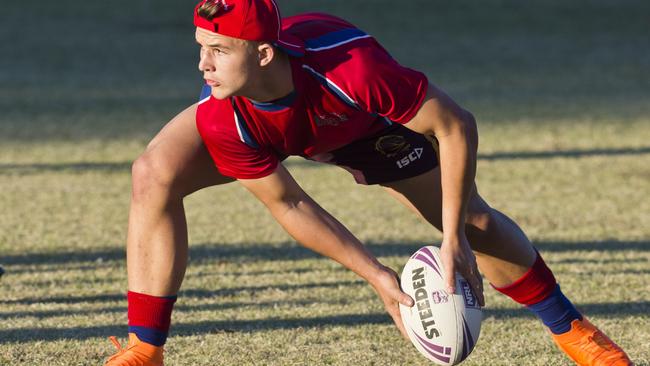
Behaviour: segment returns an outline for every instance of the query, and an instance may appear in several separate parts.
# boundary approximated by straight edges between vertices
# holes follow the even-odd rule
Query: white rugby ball
[[[413,254],[406,263],[401,275],[401,282],[402,290],[413,298],[416,304],[411,308],[400,304],[400,309],[402,320],[411,341],[420,353],[430,360],[440,365],[455,365],[465,360],[472,351],[479,337],[482,318],[482,311],[477,299],[474,295],[468,282],[456,272],[456,292],[452,294],[448,293],[445,288],[444,274],[439,248],[432,246],[425,246]]]

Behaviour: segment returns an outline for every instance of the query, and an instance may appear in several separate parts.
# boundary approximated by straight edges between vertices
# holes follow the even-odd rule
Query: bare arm
[[[405,126],[419,133],[431,136],[435,136],[439,143],[440,155],[440,166],[442,178],[443,200],[443,226],[445,234],[456,234],[464,231],[465,213],[470,193],[473,187],[476,169],[476,157],[478,142],[478,134],[474,118],[470,113],[459,106],[449,97],[434,86],[430,85],[424,103],[414,118],[409,122]]]
[[[405,126],[419,133],[435,137],[439,143],[442,195],[442,208],[443,242],[441,248],[447,271],[448,285],[450,291],[454,290],[454,269],[460,272],[471,284],[478,296],[483,304],[482,285],[475,258],[471,252],[465,234],[465,219],[467,206],[470,194],[474,187],[474,181],[476,170],[476,160],[478,141],[478,135],[475,120],[472,114],[458,106],[451,98],[433,85],[429,85],[425,101],[415,117],[411,120]]]
[[[240,180],[243,185],[264,203],[274,217],[291,236],[303,245],[340,263],[368,281],[375,289],[384,302],[387,310],[404,336],[406,336],[401,320],[397,302],[408,306],[412,306],[412,298],[400,291],[395,272],[384,266],[363,246],[361,242],[338,221],[322,208],[302,190],[290,174],[283,166],[279,165],[275,172],[268,176],[260,179]]]

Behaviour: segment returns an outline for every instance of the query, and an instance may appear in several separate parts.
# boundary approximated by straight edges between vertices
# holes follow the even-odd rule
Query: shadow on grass
[[[214,290],[190,289],[180,291],[179,297],[188,298],[208,299],[240,295],[244,293],[254,294],[258,292],[267,291],[296,291],[305,289],[328,288],[334,288],[365,285],[365,282],[359,280],[357,281],[346,281],[315,283],[271,285],[249,286],[218,288]],[[123,294],[101,294],[100,295],[72,296],[33,297],[11,300],[0,300],[0,304],[21,304],[25,305],[40,304],[74,304],[85,303],[108,302],[125,301],[127,297]]]
[[[209,304],[197,304],[189,305],[183,304],[183,299],[187,297],[181,291],[179,303],[174,307],[174,313],[210,311],[215,312],[232,309],[241,309],[245,311],[268,311],[269,308],[286,307],[294,308],[298,312],[303,308],[312,308],[316,305],[338,306],[343,308],[356,300],[329,300],[325,298],[316,300],[237,301],[238,302],[227,301]],[[620,317],[643,315],[650,311],[650,301],[635,301],[637,302],[580,304],[576,305],[582,313],[593,316]],[[64,309],[2,312],[2,318],[35,318],[41,320],[49,318],[69,316],[92,316],[97,314],[120,313],[126,314],[127,310],[125,297],[121,296],[124,300],[124,305],[82,310],[68,310]],[[524,317],[535,317],[526,308],[510,309],[494,309],[489,306],[483,310],[485,318],[504,319]],[[373,297],[366,301],[376,301]],[[272,286],[268,289],[276,288]]]
[[[633,316],[645,316],[650,310],[650,301],[638,301],[634,302],[624,302],[618,303],[614,302],[604,303],[593,303],[575,304],[579,311],[588,317],[593,316],[608,318],[615,318]],[[526,317],[535,318],[533,314],[528,310],[524,308],[512,309],[490,309],[489,307],[484,310],[484,319],[492,318],[501,320],[506,319]]]
[[[562,158],[574,158],[598,156],[618,156],[650,154],[650,147],[639,147],[637,148],[618,148],[580,149],[549,151],[536,151],[500,152],[485,154],[479,154],[478,159],[490,161],[507,160],[520,160],[539,159]],[[0,174],[17,174],[21,175],[30,174],[37,174],[45,172],[80,172],[93,171],[116,172],[129,172],[132,162],[79,162],[77,163],[44,163],[22,164],[0,164]],[[291,160],[285,164],[289,166],[316,168],[322,167],[322,164],[306,160]]]
[[[284,329],[309,328],[316,328],[334,326],[354,326],[374,324],[389,325],[393,322],[386,313],[372,313],[368,314],[349,314],[303,318],[272,318],[257,320],[232,320],[228,321],[220,320],[172,324],[171,336],[184,336],[211,333],[251,332]],[[38,341],[52,341],[66,339],[80,340],[111,335],[124,335],[127,331],[126,325],[107,325],[103,326],[62,328],[27,328],[0,330],[0,343],[20,343]],[[581,304],[577,307],[585,314],[610,318],[644,315],[650,310],[650,302]],[[525,309],[489,309],[485,309],[485,319],[533,318],[532,314]],[[122,308],[110,308],[115,311]]]
[[[216,311],[232,309],[241,309],[252,310],[282,307],[288,307],[297,308],[318,305],[345,305],[346,303],[341,301],[327,300],[319,300],[315,301],[301,300],[266,301],[244,302],[222,302],[214,304],[183,305],[184,296],[182,292],[179,296],[179,301],[174,308],[174,313],[205,311]],[[117,306],[80,310],[66,310],[62,309],[52,310],[42,310],[3,312],[1,314],[3,318],[35,318],[40,320],[49,318],[69,316],[96,315],[94,314],[122,313],[127,314],[126,298],[124,296],[124,306]]]
[[[492,161],[499,160],[511,160],[534,159],[565,158],[574,158],[600,156],[616,156],[635,155],[650,154],[650,147],[639,147],[637,148],[613,148],[591,149],[572,149],[568,150],[528,152],[527,151],[513,152],[506,152],[486,154],[480,154],[478,158],[482,160]]]
[[[332,326],[352,326],[372,324],[390,324],[389,315],[382,313],[374,313],[372,314],[353,314],[326,316],[307,318],[272,318],[256,320],[204,321],[189,323],[181,323],[173,324],[171,330],[171,336],[186,336],[210,333],[221,333],[263,331],[282,329],[309,328],[314,328]],[[63,329],[59,328],[41,328],[0,330],[0,343],[40,341],[51,341],[65,339],[72,339],[79,340],[98,337],[105,337],[109,335],[126,335],[127,329],[126,325],[114,325],[87,327],[76,327]]]
[[[224,262],[244,262],[278,260],[322,259],[323,257],[293,242],[279,244],[243,244],[239,245],[214,243],[196,244],[190,246],[190,263],[198,264],[218,260]],[[34,265],[71,264],[85,262],[97,262],[100,258],[102,263],[96,266],[105,265],[107,261],[124,261],[126,252],[121,248],[102,248],[94,250],[75,251],[69,250],[52,253],[40,253],[0,256],[0,263],[7,265]],[[595,251],[610,252],[650,252],[650,241],[619,241],[615,240],[571,242],[567,241],[541,241],[533,243],[542,253],[547,252]],[[408,257],[426,243],[412,242],[368,242],[367,246],[371,252],[377,256],[393,256]],[[592,259],[574,258],[575,263],[581,263],[585,261],[595,261]],[[7,275],[11,275],[11,268],[6,268]]]
[[[21,175],[32,174],[39,174],[45,172],[80,172],[93,171],[116,172],[127,172],[131,169],[132,162],[80,162],[76,163],[43,163],[21,164],[0,164],[0,174],[17,174]]]

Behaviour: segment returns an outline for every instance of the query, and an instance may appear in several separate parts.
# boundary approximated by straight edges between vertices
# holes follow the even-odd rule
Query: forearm
[[[362,244],[354,235],[337,220],[328,213],[309,197],[305,196],[300,198],[270,206],[269,210],[276,219],[291,236],[304,246],[330,258],[340,263],[371,283],[373,283],[375,278],[382,266],[377,260]]]
[[[449,238],[462,233],[464,229],[466,206],[473,187],[476,168],[476,154],[478,142],[478,135],[475,121],[473,115],[462,108],[441,90],[430,84],[425,101],[414,118],[406,124],[406,127],[424,135],[435,136],[439,144],[439,155],[441,175],[442,197],[442,219],[444,239]]]
[[[440,160],[442,195],[442,215],[443,233],[445,237],[461,233],[464,229],[466,206],[475,181],[476,166],[477,135],[475,122],[471,114],[463,111],[463,115],[457,117],[461,120],[444,136],[438,136]]]

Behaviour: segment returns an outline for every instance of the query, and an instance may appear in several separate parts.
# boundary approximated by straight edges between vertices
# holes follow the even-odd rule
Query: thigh
[[[151,163],[158,174],[167,175],[166,179],[181,190],[184,196],[205,187],[231,182],[232,178],[221,175],[216,168],[198,132],[196,125],[196,114],[197,104],[194,104],[181,112],[169,122],[162,129],[149,143],[143,155]]]
[[[442,194],[440,182],[440,169],[436,168],[417,176],[383,184],[382,185],[388,193],[412,211],[427,221],[442,232],[442,209],[441,205],[442,199]]]
[[[388,183],[382,184],[388,193],[442,232],[442,192],[440,172],[439,166],[436,168],[418,176]],[[476,186],[474,186],[470,194],[467,211],[467,221],[471,223],[478,224],[482,217],[491,211],[489,206],[477,192]]]

